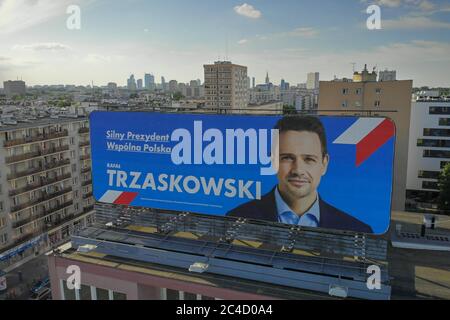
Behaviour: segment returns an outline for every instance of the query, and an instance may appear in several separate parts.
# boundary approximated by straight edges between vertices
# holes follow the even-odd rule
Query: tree
[[[450,163],[448,163],[444,168],[440,175],[439,182],[440,194],[438,200],[440,209],[444,211],[449,211],[450,209]]]
[[[296,110],[294,106],[285,104],[283,107],[283,111],[284,115],[296,114]]]
[[[184,98],[184,97],[181,92],[177,92],[173,94],[173,99],[174,101],[178,101]]]

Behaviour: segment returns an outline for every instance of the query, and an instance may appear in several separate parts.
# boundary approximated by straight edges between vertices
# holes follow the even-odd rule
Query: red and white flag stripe
[[[124,192],[120,191],[108,190],[99,200],[99,202],[104,203],[109,203],[119,205],[130,205],[135,198],[137,197],[138,193],[132,192]]]
[[[348,129],[333,142],[335,144],[341,144],[356,145],[356,166],[360,166],[364,162],[389,140],[389,139],[395,135],[395,125],[391,120],[383,118],[360,118]]]

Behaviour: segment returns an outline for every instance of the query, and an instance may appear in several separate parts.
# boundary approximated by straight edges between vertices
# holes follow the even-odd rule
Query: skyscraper
[[[145,90],[146,89],[154,89],[155,80],[154,75],[150,74],[145,74],[144,79]]]
[[[142,79],[138,79],[137,82],[137,88],[138,90],[142,90],[143,88],[143,81]]]
[[[127,86],[128,90],[135,91],[137,86],[136,87],[136,83],[133,73],[127,81]]]
[[[307,89],[311,90],[318,89],[319,87],[319,82],[320,74],[317,72],[313,72],[315,73],[308,73],[307,78]]]

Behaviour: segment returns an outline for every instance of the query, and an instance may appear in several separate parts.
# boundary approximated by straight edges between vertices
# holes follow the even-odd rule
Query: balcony
[[[88,160],[92,157],[91,156],[90,154],[84,154],[86,155],[82,155],[80,156],[80,160],[84,161],[82,160]]]
[[[92,191],[86,194],[83,194],[83,199],[87,199],[93,196],[93,192]]]
[[[35,190],[40,188],[46,186],[71,178],[71,174],[69,173],[50,179],[42,178],[41,177],[41,181],[37,183],[26,185],[28,186],[19,189],[15,189],[10,191],[9,194],[11,196],[15,196],[26,192]]]
[[[78,130],[79,134],[89,133],[90,131],[90,129],[88,128],[81,128]]]
[[[36,220],[39,220],[56,213],[57,212],[63,209],[72,205],[73,205],[73,201],[72,200],[67,202],[53,208],[45,209],[39,214],[31,216],[27,218],[23,219],[13,222],[12,227],[15,229],[19,228],[32,222]]]
[[[10,164],[27,160],[52,154],[62,152],[68,151],[69,150],[69,146],[62,146],[60,147],[52,148],[45,150],[40,150],[19,155],[8,157],[5,160],[6,164]]]
[[[68,131],[66,130],[62,130],[64,131],[51,133],[42,134],[32,137],[23,138],[6,141],[4,143],[4,147],[7,148],[21,145],[26,144],[48,140],[56,139],[66,137],[68,136]]]
[[[11,213],[14,213],[20,211],[29,207],[55,198],[59,196],[63,195],[72,191],[72,187],[68,187],[66,188],[50,194],[46,194],[38,198],[28,202],[11,208]]]
[[[80,184],[84,187],[92,184],[92,179],[85,181]]]
[[[12,180],[20,178],[39,173],[45,171],[68,165],[70,164],[70,159],[66,159],[64,160],[58,161],[40,166],[41,167],[31,168],[29,169],[24,171],[11,173],[7,176],[7,180]]]
[[[85,147],[90,145],[90,141],[83,141],[85,142],[80,142],[79,145],[79,147]]]
[[[82,168],[81,171],[81,173],[86,173],[91,171],[91,167],[85,167],[87,168]]]

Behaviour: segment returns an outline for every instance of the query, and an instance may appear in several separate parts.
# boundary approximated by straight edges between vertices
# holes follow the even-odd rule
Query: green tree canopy
[[[448,163],[444,168],[440,175],[439,182],[440,193],[438,201],[439,201],[439,205],[441,210],[448,211],[450,210],[450,163]]]

